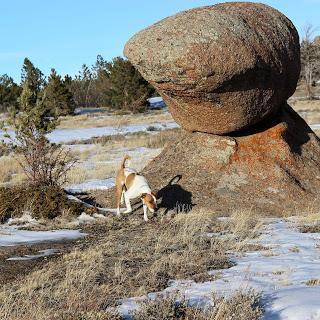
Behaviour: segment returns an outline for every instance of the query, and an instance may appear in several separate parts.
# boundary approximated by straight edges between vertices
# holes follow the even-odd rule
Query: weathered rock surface
[[[175,120],[186,130],[220,134],[224,134],[249,127],[271,114],[276,113],[280,105],[294,93],[300,70],[300,54],[298,33],[289,19],[276,10],[263,4],[240,2],[238,3],[226,3],[189,10],[167,18],[138,33],[130,39],[126,45],[124,53],[145,78],[159,91],[165,100]]]

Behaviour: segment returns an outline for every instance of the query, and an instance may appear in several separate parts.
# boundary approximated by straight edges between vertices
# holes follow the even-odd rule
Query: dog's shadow
[[[172,178],[168,184],[157,192],[157,198],[159,202],[158,206],[160,210],[164,208],[164,215],[169,211],[173,210],[177,213],[183,212],[186,213],[192,210],[192,209],[196,204],[192,203],[192,193],[184,189],[179,183],[182,177],[181,175],[177,175]]]

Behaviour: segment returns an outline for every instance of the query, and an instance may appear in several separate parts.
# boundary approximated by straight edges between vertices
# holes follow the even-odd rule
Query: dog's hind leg
[[[117,212],[117,216],[120,216],[120,205],[123,192],[123,186],[121,185],[117,185],[116,188],[116,200]]]
[[[131,213],[132,211],[131,202],[130,204],[130,200],[127,196],[126,198],[126,194],[125,193],[123,194],[127,210],[126,208],[126,211],[123,213]]]

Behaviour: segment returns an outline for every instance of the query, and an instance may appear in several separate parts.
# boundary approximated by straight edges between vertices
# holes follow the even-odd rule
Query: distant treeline
[[[22,75],[20,84],[15,83],[11,77],[5,74],[0,77],[0,112],[8,111],[11,107],[18,108],[21,98],[20,96],[25,82],[25,75],[27,74],[39,92],[39,96],[45,95],[48,106],[53,111],[60,115],[73,114],[76,107],[86,108],[90,108],[94,107],[98,108],[105,107],[116,110],[122,110],[134,112],[141,112],[145,110],[146,106],[146,100],[156,94],[154,88],[147,83],[129,61],[120,57],[116,57],[111,61],[107,61],[100,55],[98,55],[95,64],[91,66],[83,65],[81,69],[76,76],[72,77],[68,75],[61,77],[53,68],[47,79],[40,70],[32,64],[28,58],[25,58],[22,69]],[[316,37],[312,36],[314,29],[310,24],[305,28],[301,43],[301,74],[300,79],[305,82],[309,100],[314,97],[313,88],[320,79],[320,36]]]
[[[91,66],[83,65],[81,69],[76,76],[72,77],[67,74],[64,78],[58,74],[55,69],[51,69],[51,74],[46,78],[39,68],[35,67],[29,59],[25,58],[22,68],[21,83],[17,85],[11,77],[6,74],[0,76],[0,112],[5,112],[10,110],[10,108],[19,109],[21,98],[22,89],[26,81],[26,74],[28,74],[28,82],[33,84],[39,93],[47,102],[47,106],[51,111],[61,115],[73,114],[75,109],[79,107],[84,108],[94,107],[98,108],[105,107],[116,110],[122,110],[134,112],[141,112],[145,110],[146,106],[146,100],[154,95],[155,91],[142,77],[129,61],[120,57],[116,57],[111,61],[104,60],[102,56],[98,55],[95,64]]]

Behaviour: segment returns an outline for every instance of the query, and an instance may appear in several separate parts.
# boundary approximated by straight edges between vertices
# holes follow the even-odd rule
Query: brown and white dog
[[[128,213],[132,212],[130,200],[138,197],[142,200],[143,206],[144,216],[144,220],[148,222],[147,212],[148,210],[154,213],[157,207],[157,203],[155,195],[151,190],[146,178],[133,169],[125,167],[126,161],[130,158],[127,154],[122,161],[116,179],[116,191],[117,211],[117,215],[120,216],[120,202],[122,205],[124,201],[127,209],[124,213]]]

